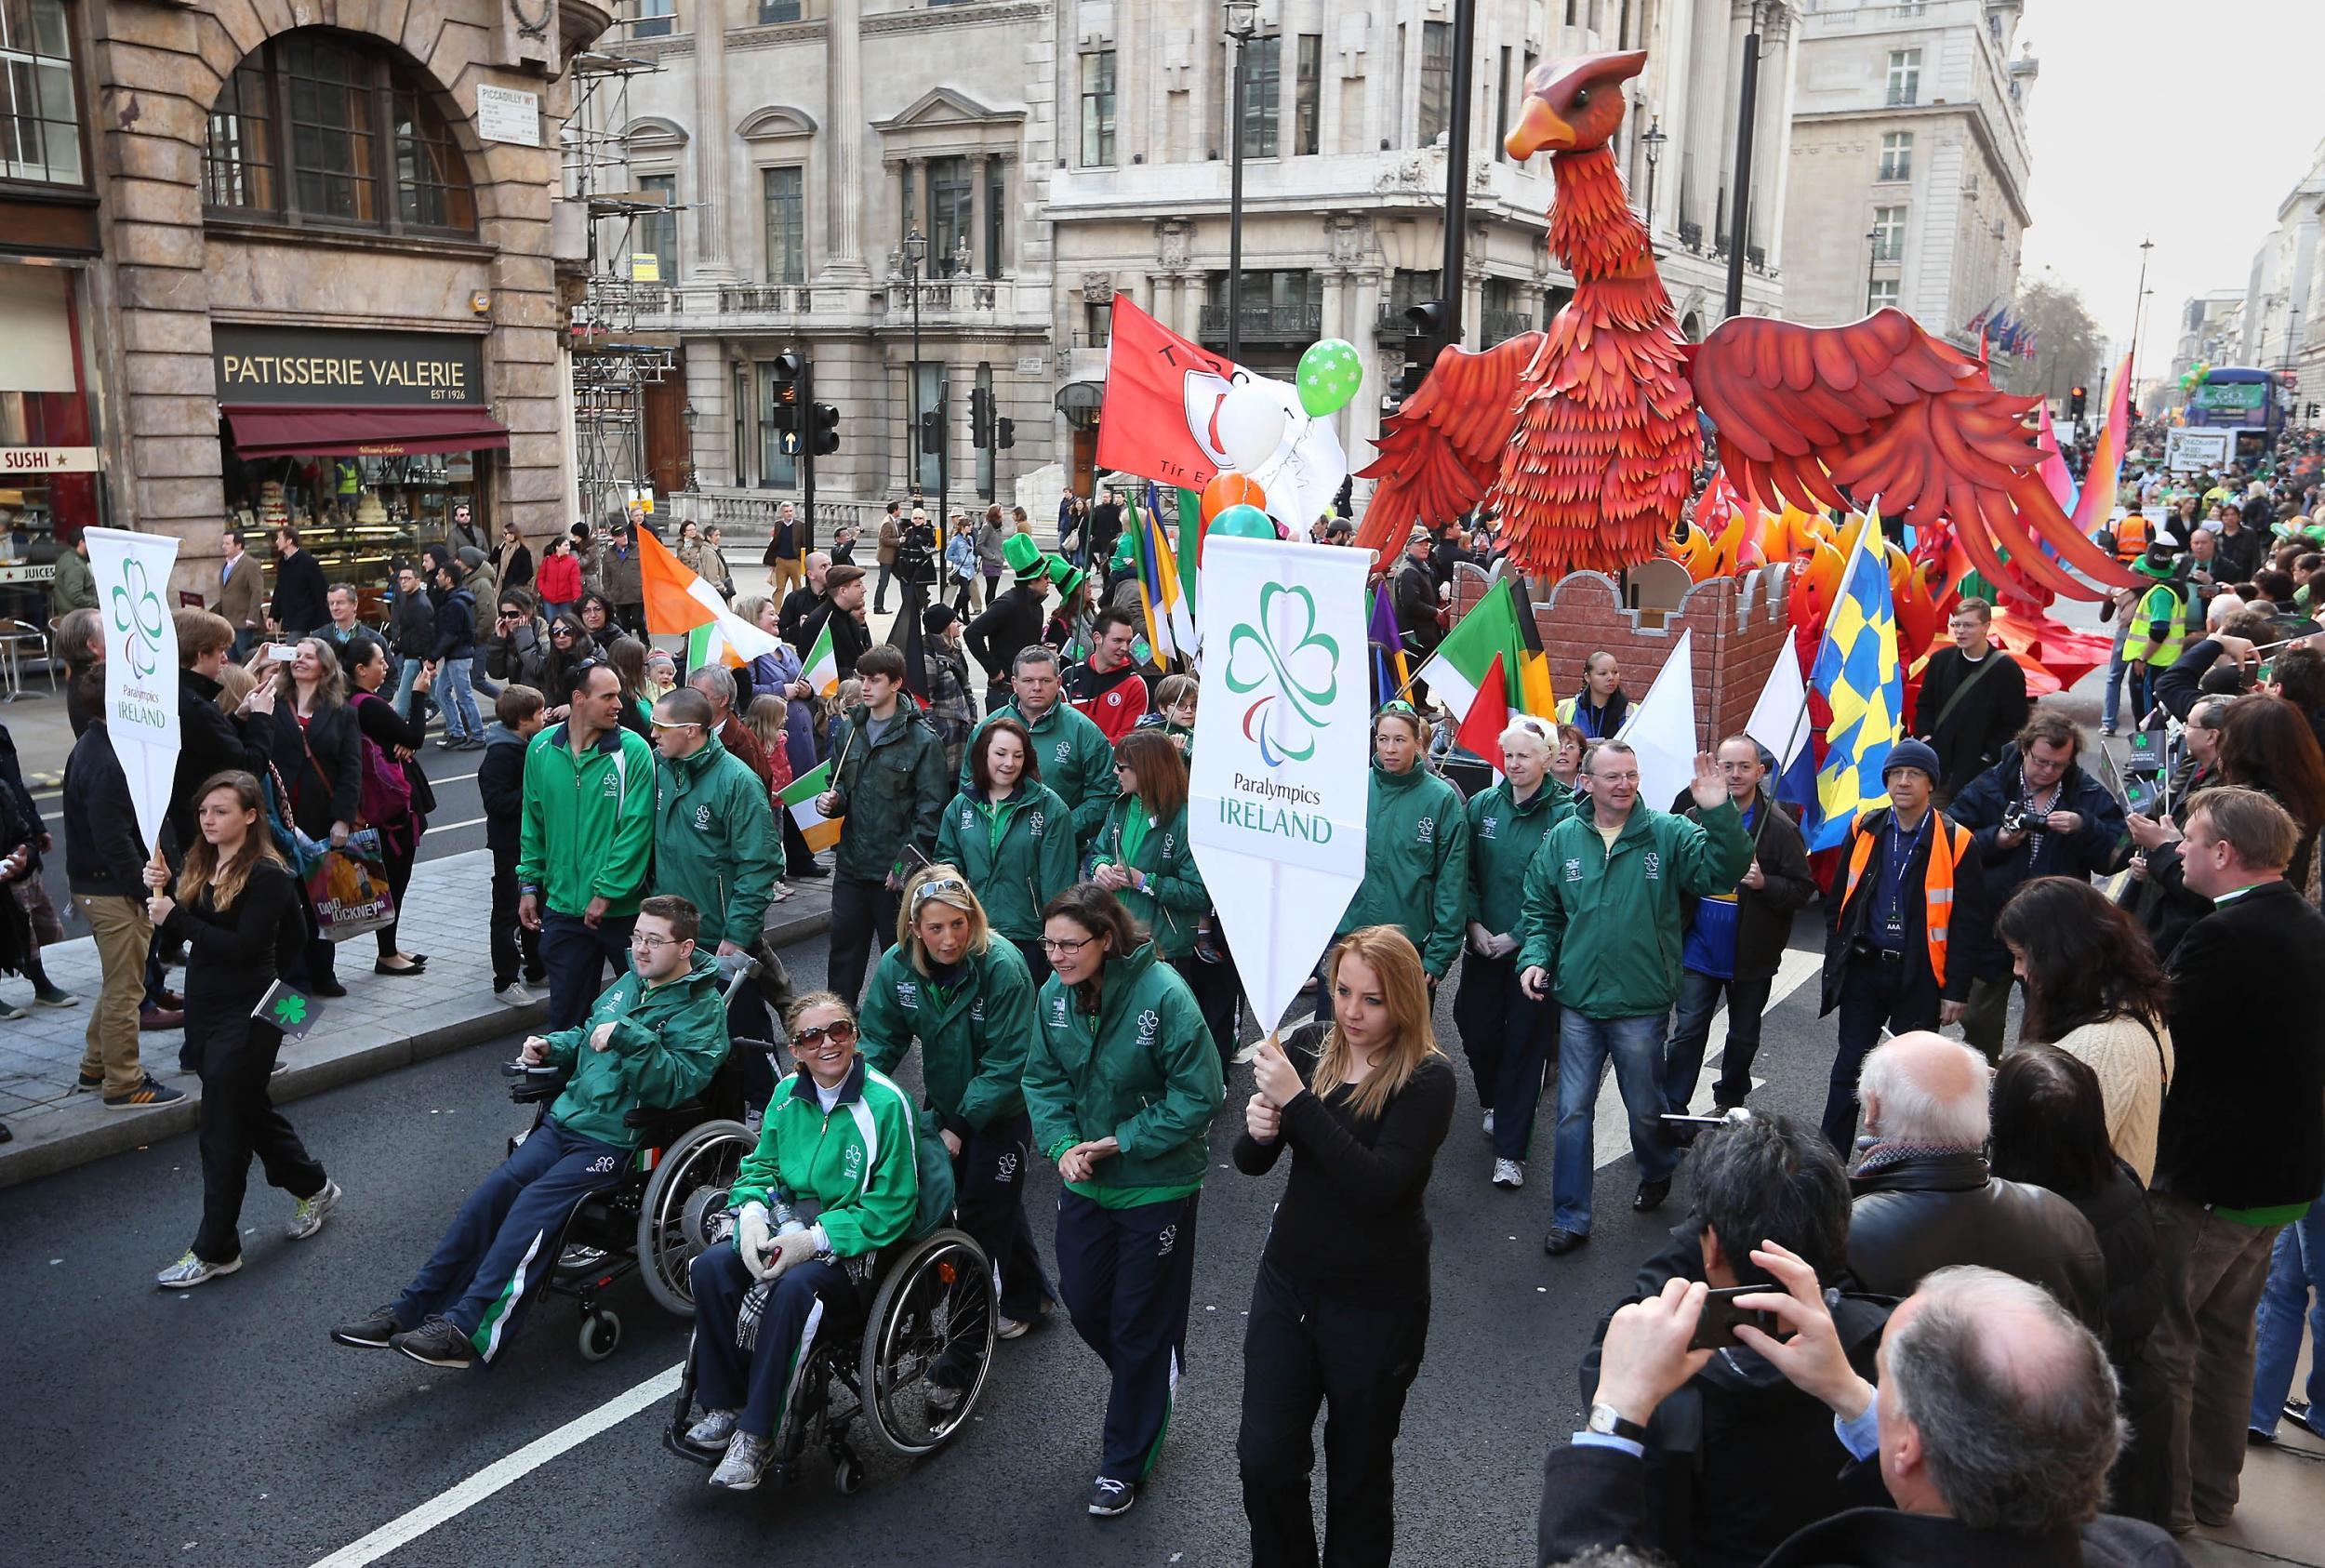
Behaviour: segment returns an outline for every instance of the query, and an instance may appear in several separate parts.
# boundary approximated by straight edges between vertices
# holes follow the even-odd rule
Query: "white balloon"
[[[1266,387],[1246,381],[1230,391],[1218,406],[1217,430],[1221,447],[1237,470],[1248,472],[1269,461],[1282,443],[1288,418],[1280,399]]]

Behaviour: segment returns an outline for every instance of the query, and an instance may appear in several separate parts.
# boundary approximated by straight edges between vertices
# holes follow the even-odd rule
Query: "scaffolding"
[[[633,189],[626,132],[631,122],[628,94],[631,77],[660,69],[658,62],[601,47],[574,57],[575,106],[561,137],[563,192],[587,222],[586,271],[579,299],[569,306],[576,479],[582,517],[597,526],[612,523],[640,492],[651,489],[644,439],[644,392],[671,375],[678,365],[676,335],[640,330],[638,317],[669,310],[667,284],[632,276],[638,220],[675,213],[676,206]]]

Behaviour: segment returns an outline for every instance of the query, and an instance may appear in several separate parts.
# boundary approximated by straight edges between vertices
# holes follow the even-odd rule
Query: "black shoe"
[[[1561,1227],[1554,1227],[1548,1231],[1544,1243],[1544,1251],[1548,1256],[1558,1256],[1566,1255],[1581,1247],[1588,1239],[1588,1232],[1578,1232]]]
[[[326,998],[344,998],[348,993],[346,989],[334,979],[318,981],[307,988],[312,995]]]
[[[791,879],[827,879],[832,874],[829,868],[810,859],[804,866],[794,868],[786,867],[785,877]]]
[[[444,1368],[464,1369],[474,1363],[476,1353],[468,1337],[443,1317],[432,1316],[417,1329],[391,1335],[388,1346],[422,1363]]]
[[[426,966],[424,962],[416,962],[403,967],[392,966],[382,960],[375,960],[374,974],[398,977],[412,977],[424,976]]]
[[[378,1349],[388,1349],[393,1336],[399,1333],[399,1325],[391,1306],[383,1305],[363,1319],[340,1324],[330,1331],[331,1341],[344,1347]]]
[[[103,1108],[110,1110],[139,1110],[179,1102],[187,1098],[183,1092],[162,1084],[149,1073],[144,1075],[140,1085],[125,1093],[104,1095],[102,1101]]]
[[[1632,1204],[1634,1212],[1643,1213],[1650,1212],[1661,1206],[1667,1197],[1672,1184],[1668,1177],[1659,1181],[1641,1182],[1639,1187]]]
[[[1136,1500],[1135,1484],[1099,1476],[1092,1487],[1087,1506],[1088,1514],[1096,1517],[1115,1517],[1129,1511]]]
[[[2309,1402],[2288,1399],[2283,1407],[2284,1417],[2312,1435],[2325,1436],[2325,1432],[2319,1432],[2317,1417]]]

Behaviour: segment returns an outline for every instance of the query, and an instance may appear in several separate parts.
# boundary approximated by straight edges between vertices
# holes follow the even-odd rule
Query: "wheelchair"
[[[569,1213],[550,1254],[555,1258],[542,1295],[570,1299],[578,1309],[578,1350],[586,1362],[602,1362],[618,1349],[623,1336],[622,1319],[600,1298],[619,1281],[636,1272],[655,1303],[679,1318],[692,1319],[691,1265],[708,1244],[708,1223],[723,1213],[733,1178],[757,1141],[744,1127],[741,1088],[733,1053],[740,1049],[775,1050],[767,1041],[733,1041],[727,1056],[700,1095],[670,1108],[634,1108],[624,1114],[625,1124],[643,1134],[621,1184],[586,1198]],[[536,1122],[565,1084],[563,1069],[504,1063],[512,1102],[538,1106]],[[753,959],[732,956],[721,959],[723,1003],[760,969]],[[529,1128],[508,1140],[512,1153],[530,1133]]]
[[[867,1468],[851,1438],[860,1424],[883,1453],[914,1460],[944,1447],[969,1421],[986,1385],[997,1343],[998,1287],[993,1265],[974,1238],[946,1224],[894,1243],[857,1295],[858,1309],[832,1315],[812,1347],[766,1476],[779,1485],[798,1479],[802,1455],[818,1442],[831,1462],[831,1484],[844,1496],[859,1490]],[[731,1238],[734,1221],[724,1211],[734,1166],[719,1186],[697,1185],[681,1205],[687,1239],[701,1241],[684,1259]],[[674,1455],[714,1468],[724,1452],[687,1442],[698,1383],[692,1343],[662,1443]],[[942,1364],[958,1401],[942,1408],[931,1396],[931,1375]],[[738,1049],[774,1045],[737,1040]]]

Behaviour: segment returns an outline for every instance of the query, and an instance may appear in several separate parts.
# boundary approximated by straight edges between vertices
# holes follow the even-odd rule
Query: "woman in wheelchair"
[[[1000,1269],[999,1338],[1018,1338],[1038,1320],[1047,1290],[1024,1210],[1023,1185],[1031,1135],[1020,1086],[1027,1049],[1035,1028],[1035,990],[1027,964],[1012,942],[993,939],[983,905],[958,868],[939,862],[914,874],[903,889],[897,942],[880,960],[863,1006],[863,1050],[873,1070],[892,1074],[919,1040],[928,1107],[936,1115],[956,1177],[958,1221]]]
[[[754,1152],[743,1162],[729,1196],[737,1225],[733,1244],[710,1247],[692,1265],[695,1375],[703,1417],[685,1434],[688,1443],[725,1451],[709,1484],[737,1491],[755,1488],[776,1451],[780,1428],[799,1400],[827,1314],[847,1322],[859,1315],[874,1279],[878,1251],[904,1239],[915,1221],[918,1186],[913,1110],[906,1094],[858,1055],[857,1021],[846,1003],[831,992],[813,992],[796,1002],[787,1022],[798,1070],[776,1086]]]

